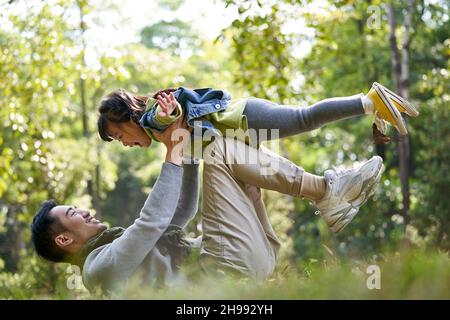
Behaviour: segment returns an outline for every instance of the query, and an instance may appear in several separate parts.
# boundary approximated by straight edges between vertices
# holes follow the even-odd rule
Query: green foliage
[[[242,85],[251,95],[262,98],[271,99],[277,101],[282,101],[292,96],[289,86],[288,87],[292,64],[292,58],[290,53],[291,43],[292,40],[285,34],[281,30],[283,20],[280,21],[279,14],[279,7],[275,4],[270,7],[270,12],[265,15],[242,15],[247,11],[243,3],[238,9],[242,16],[240,18],[233,21],[230,29],[233,33],[232,38],[233,58],[239,62],[239,68],[235,74],[235,78],[238,84]]]
[[[27,11],[16,10],[18,3],[7,4],[9,10],[1,15],[0,52],[0,298],[88,299],[100,297],[82,290],[69,290],[67,265],[53,266],[36,257],[31,247],[29,225],[36,210],[42,201],[49,198],[83,207],[92,207],[96,196],[101,203],[95,208],[106,222],[126,226],[132,223],[158,175],[164,148],[156,144],[147,150],[124,149],[119,143],[101,143],[96,134],[96,108],[102,96],[119,87],[141,94],[149,94],[161,88],[182,86],[223,88],[235,97],[254,96],[281,103],[306,106],[324,98],[365,92],[374,80],[393,88],[391,61],[386,15],[380,1],[370,3],[382,9],[378,29],[370,26],[369,2],[354,1],[328,2],[325,11],[313,10],[315,2],[290,0],[278,1],[224,1],[224,6],[237,5],[239,16],[214,42],[199,37],[186,21],[154,21],[142,31],[141,41],[97,52],[93,63],[85,63],[86,55],[92,53],[84,33],[98,20],[100,11],[89,1],[59,1],[51,2],[26,2]],[[384,298],[449,298],[449,265],[447,252],[450,247],[450,205],[446,192],[449,185],[448,119],[450,111],[448,3],[418,1],[413,19],[409,84],[411,99],[421,112],[419,119],[408,119],[411,147],[411,223],[405,227],[401,215],[401,197],[396,143],[380,148],[372,144],[369,118],[346,120],[309,133],[283,140],[281,153],[310,172],[320,174],[333,165],[349,166],[381,151],[385,156],[386,172],[375,196],[363,207],[353,223],[339,236],[332,235],[305,200],[291,198],[271,192],[264,192],[264,199],[274,227],[282,242],[282,261],[271,281],[256,284],[227,279],[219,285],[202,280],[186,288],[155,292],[134,287],[123,294],[122,298]],[[366,265],[380,264],[383,279],[381,291],[365,289]],[[286,25],[302,18],[311,33],[287,32]],[[163,9],[177,10],[182,4],[177,0],[158,1]],[[196,225],[202,217],[198,215],[187,229],[193,236],[199,234]],[[312,48],[301,57],[293,53],[308,42]],[[401,3],[396,1],[396,19],[402,21]],[[77,19],[81,9],[84,16],[83,32]],[[85,106],[83,108],[81,84],[84,83]],[[87,119],[87,127],[83,128],[82,115]],[[96,192],[87,192],[91,182]],[[114,11],[114,3],[110,0],[108,8]],[[404,30],[400,28],[396,31],[400,38]],[[424,250],[431,247],[445,251]]]
[[[423,121],[418,122],[415,127],[417,138],[414,147],[418,155],[414,167],[417,178],[415,183],[413,196],[415,207],[413,218],[422,236],[429,237],[432,243],[437,246],[448,250],[450,246],[450,217],[449,213],[450,201],[445,192],[450,184],[450,177],[446,174],[449,170],[450,156],[448,149],[450,142],[448,120],[450,116],[450,98],[448,91],[450,87],[448,63],[446,68],[436,68],[424,75],[423,80],[419,84],[419,93],[429,98],[423,101],[422,113]],[[450,44],[447,38],[447,57],[450,56],[448,49]]]
[[[195,33],[191,29],[188,23],[178,20],[168,22],[163,20],[156,23],[150,26],[145,27],[141,32],[141,43],[147,46],[145,47],[166,50],[168,49],[178,54],[187,49],[191,50],[197,47],[199,40]]]
[[[414,31],[412,36],[410,74],[409,85],[413,103],[421,110],[420,118],[408,120],[412,149],[410,157],[412,162],[411,183],[411,203],[412,228],[417,228],[420,235],[436,239],[430,245],[439,243],[441,248],[448,248],[448,208],[444,185],[449,185],[449,181],[443,173],[448,170],[448,151],[442,149],[448,146],[448,127],[446,117],[450,107],[445,92],[448,87],[448,44],[449,33],[442,15],[446,8],[420,3],[416,9],[414,17]],[[368,3],[356,2],[350,4],[338,6],[326,15],[311,14],[307,16],[310,24],[317,31],[315,43],[310,54],[300,64],[306,78],[305,89],[319,99],[327,97],[354,94],[360,91],[366,92],[369,85],[375,80],[393,88],[390,59],[389,34],[384,9],[380,6],[381,20],[378,28],[371,28],[368,23],[369,16]],[[355,222],[351,236],[338,236],[337,241],[346,248],[346,254],[355,250],[366,254],[386,247],[386,242],[392,250],[404,236],[404,223],[399,215],[401,208],[401,197],[398,164],[398,152],[394,144],[388,145],[384,149],[376,148],[368,141],[368,122],[347,121],[347,125],[340,123],[328,127],[336,133],[336,127],[343,128],[348,132],[354,133],[352,138],[347,135],[335,141],[346,141],[335,145],[339,149],[350,150],[356,154],[364,154],[381,151],[387,167],[382,184],[373,200],[363,207]],[[436,135],[430,139],[430,130]],[[320,141],[325,136],[319,133]],[[403,19],[401,15],[396,19]],[[329,134],[328,129],[324,134]]]

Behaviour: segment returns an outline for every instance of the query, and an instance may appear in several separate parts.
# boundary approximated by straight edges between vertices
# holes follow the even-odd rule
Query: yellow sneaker
[[[419,114],[418,110],[408,101],[402,97],[398,95],[384,86],[376,82],[374,82],[373,86],[377,86],[382,87],[387,94],[391,101],[399,111],[407,114],[408,116],[413,117],[417,117]]]
[[[407,131],[405,122],[400,113],[400,112],[393,103],[384,87],[378,84],[374,84],[371,88],[366,96],[371,100],[374,105],[374,112],[376,120],[379,118],[389,123],[397,129],[401,135],[405,135],[408,133]]]

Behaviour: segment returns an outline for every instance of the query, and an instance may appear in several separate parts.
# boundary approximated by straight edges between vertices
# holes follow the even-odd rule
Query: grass
[[[327,259],[321,261],[312,259],[296,266],[281,262],[271,279],[264,281],[257,281],[249,279],[223,278],[206,278],[194,270],[198,267],[195,263],[189,263],[185,273],[196,275],[188,282],[158,290],[143,286],[139,278],[135,277],[122,293],[109,297],[91,294],[85,290],[69,290],[66,285],[67,275],[62,273],[56,282],[56,288],[46,288],[41,281],[30,282],[27,277],[34,278],[31,273],[5,275],[0,273],[0,299],[109,299],[156,299],[169,300],[248,299],[287,299],[291,300],[304,299],[450,299],[450,261],[448,253],[415,249],[390,254],[380,255],[374,260],[363,261],[337,258],[331,253]],[[367,268],[373,264],[379,267],[381,288],[369,290],[367,286],[368,279],[372,274],[367,274]]]
[[[334,259],[320,262],[312,260],[303,266],[296,268],[285,266],[278,269],[275,273],[273,278],[263,282],[258,282],[247,279],[201,279],[189,285],[185,285],[159,291],[142,288],[136,285],[131,285],[117,298],[126,299],[450,299],[450,262],[448,254],[436,252],[411,251],[403,254],[392,254],[377,262],[345,261]],[[367,267],[376,264],[380,268],[381,289],[368,289],[366,283],[368,278]]]

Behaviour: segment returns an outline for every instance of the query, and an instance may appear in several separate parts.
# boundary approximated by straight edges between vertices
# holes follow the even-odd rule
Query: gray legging
[[[265,129],[269,130],[267,137],[257,135],[259,142],[271,139],[270,129],[279,129],[279,138],[287,137],[318,128],[327,123],[362,115],[365,114],[361,100],[361,94],[348,97],[343,97],[326,99],[318,102],[309,107],[305,108],[287,105],[279,105],[273,102],[263,99],[257,98],[248,98],[243,114],[247,116],[249,129],[255,129],[258,134],[260,129]]]

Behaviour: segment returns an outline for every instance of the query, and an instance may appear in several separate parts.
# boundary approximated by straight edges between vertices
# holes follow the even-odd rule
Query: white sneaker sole
[[[375,187],[377,186],[380,181],[385,168],[384,167],[383,162],[381,162],[377,169],[377,171],[376,176],[372,179],[369,180],[369,181],[361,192],[360,196],[350,202],[354,207],[360,207],[365,204],[366,201],[372,196],[375,191]]]
[[[333,223],[333,226],[329,226],[333,232],[338,233],[342,231],[353,219],[357,214],[359,212],[359,208],[366,203],[369,198],[374,194],[376,187],[380,181],[382,175],[384,171],[384,167],[382,159],[377,168],[377,172],[375,176],[371,179],[369,181],[365,186],[358,197],[350,202],[351,206],[350,212],[344,215],[338,220]],[[335,225],[340,225],[339,228],[334,228]],[[343,224],[342,220],[346,220]]]

